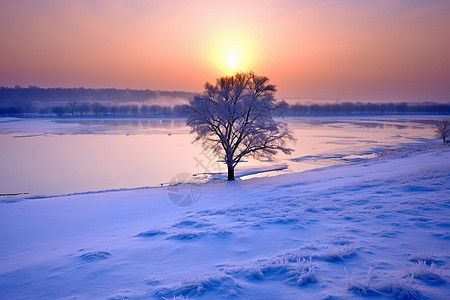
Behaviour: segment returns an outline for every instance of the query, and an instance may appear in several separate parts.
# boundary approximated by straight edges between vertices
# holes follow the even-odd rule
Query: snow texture
[[[202,195],[198,202],[189,207],[177,207],[169,200],[166,187],[83,194],[0,203],[0,295],[6,299],[365,299],[448,299],[450,288],[448,268],[450,261],[450,152],[447,145],[424,148],[407,147],[358,163],[272,177],[202,184]]]

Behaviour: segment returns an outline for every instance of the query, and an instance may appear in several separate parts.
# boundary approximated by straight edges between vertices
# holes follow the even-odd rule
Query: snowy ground
[[[0,203],[0,298],[9,299],[172,299],[176,296],[181,299],[335,299],[392,298],[449,299],[450,288],[450,147],[432,147],[412,153],[408,150],[392,151],[381,158],[355,164],[266,178],[257,178],[243,181],[210,183],[199,186],[180,186],[178,191],[164,187],[137,190],[88,194]],[[195,205],[180,208],[170,201],[169,195],[195,192]]]

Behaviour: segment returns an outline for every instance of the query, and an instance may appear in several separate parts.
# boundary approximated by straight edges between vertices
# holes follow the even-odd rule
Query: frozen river
[[[39,195],[54,195],[114,189],[165,185],[175,176],[181,173],[194,174],[224,172],[227,168],[208,151],[203,151],[200,146],[192,143],[193,138],[183,120],[58,119],[30,119],[0,118],[0,188],[1,200],[6,198],[5,194],[13,194],[24,193],[25,197]],[[265,176],[279,174],[279,172],[295,172],[327,166],[348,163],[371,157],[384,149],[410,143],[421,143],[434,138],[434,123],[443,118],[436,116],[374,116],[368,117],[312,118],[285,119],[297,140],[291,147],[296,150],[290,156],[279,155],[272,161],[260,162],[250,159],[237,165],[237,176],[251,173],[256,170],[286,168],[282,171],[261,173],[253,176]],[[250,176],[241,176],[244,180]]]

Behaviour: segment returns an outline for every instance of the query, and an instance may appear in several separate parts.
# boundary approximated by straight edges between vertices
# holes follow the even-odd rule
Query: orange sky
[[[0,0],[0,85],[4,86],[79,87],[106,87],[169,90],[201,91],[204,83],[236,70],[253,70],[258,74],[269,76],[279,89],[278,96],[286,99],[317,97],[350,99],[419,100],[450,101],[450,1],[394,0],[356,0],[206,1],[97,0],[16,0],[12,1]]]

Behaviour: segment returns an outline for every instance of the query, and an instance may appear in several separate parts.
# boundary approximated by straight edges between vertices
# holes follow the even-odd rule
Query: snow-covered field
[[[166,299],[329,299],[392,298],[448,299],[450,294],[450,147],[433,145],[427,149],[392,151],[380,158],[353,164],[272,177],[226,182],[215,182],[193,187],[182,185],[171,190],[165,187],[4,202],[0,203],[0,299]],[[188,207],[174,206],[172,194],[195,193],[196,204]]]

